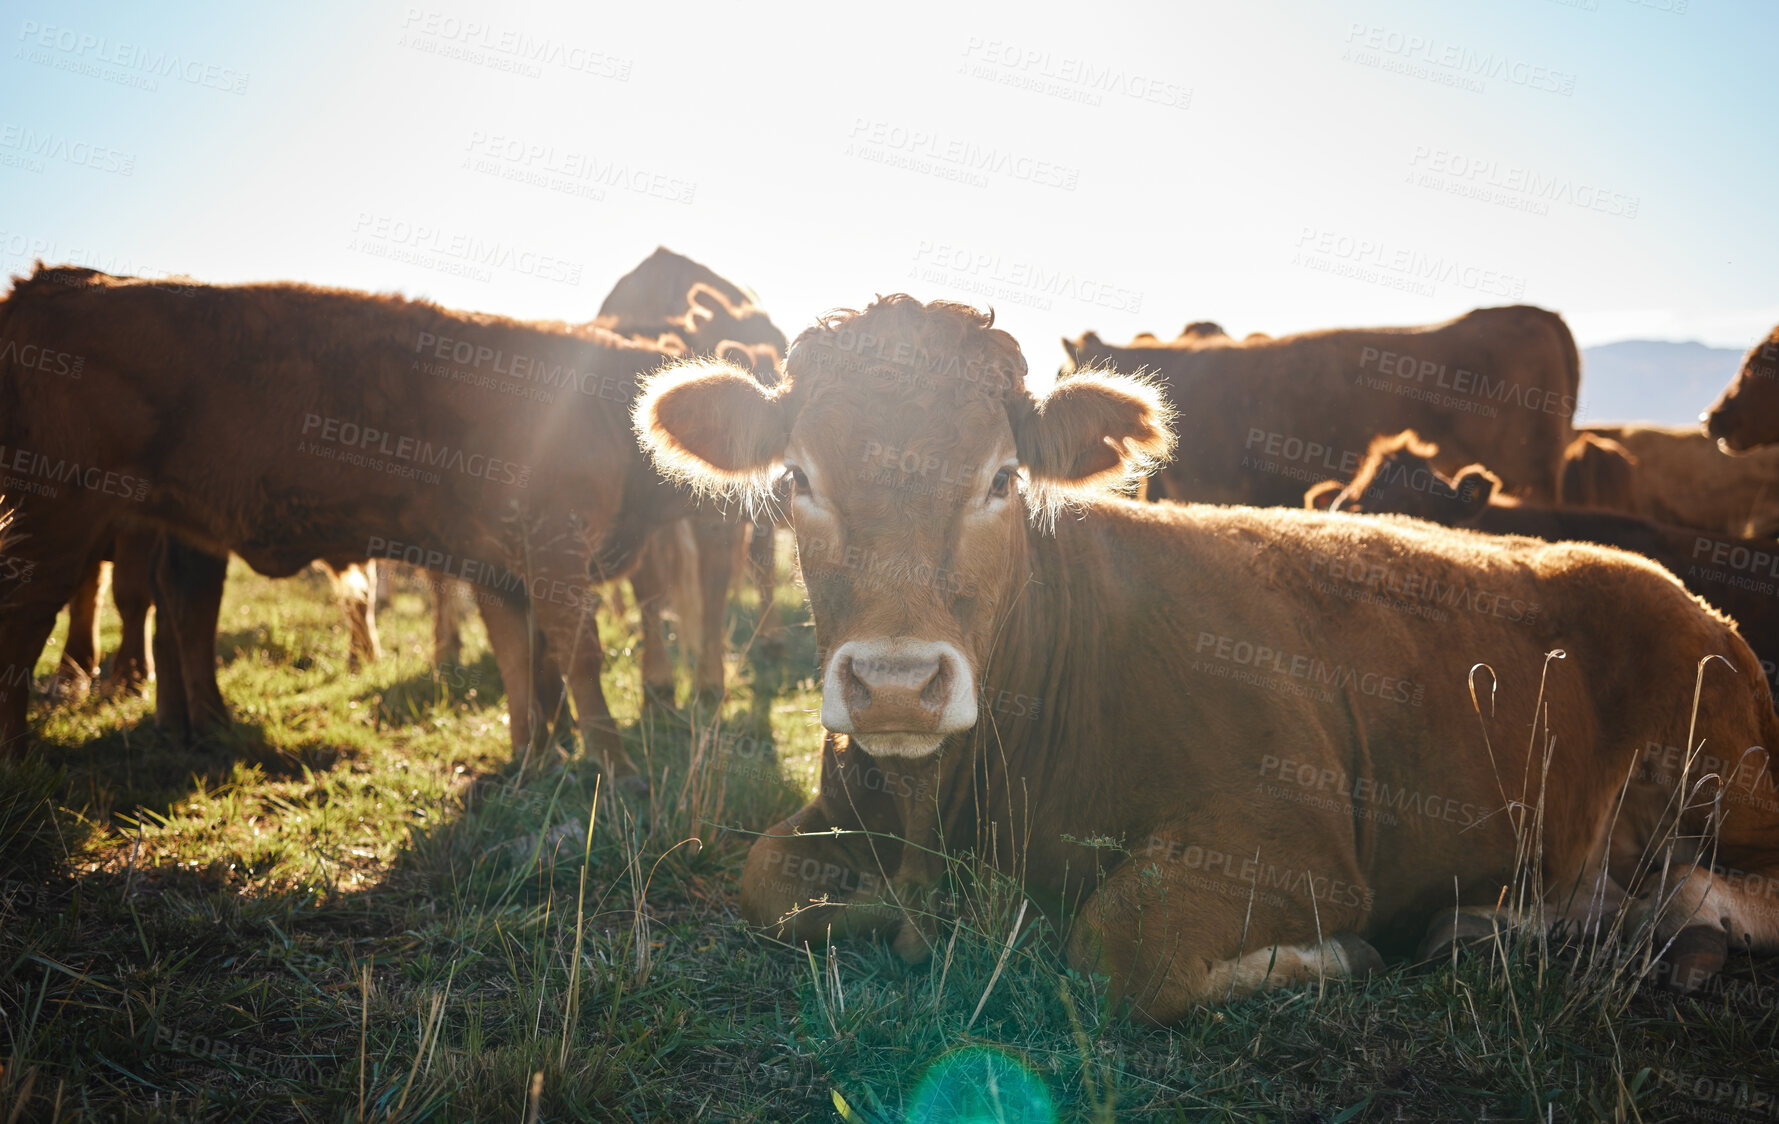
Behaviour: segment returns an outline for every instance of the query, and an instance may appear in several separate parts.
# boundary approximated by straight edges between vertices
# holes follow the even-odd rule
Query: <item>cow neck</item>
[[[1092,711],[1086,692],[1095,678],[1088,669],[1104,669],[1093,632],[1072,627],[1078,605],[1092,605],[1101,565],[1082,556],[1093,549],[1084,523],[1065,512],[1054,534],[1028,524],[1012,568],[1025,576],[1023,589],[1010,599],[994,651],[984,670],[979,721],[969,734],[968,785],[953,784],[946,819],[953,838],[975,838],[979,854],[1018,874],[1027,867],[1029,849],[1048,851],[1068,825],[1067,807],[1095,783],[1085,770],[1090,758],[1066,743],[1067,724]],[[1004,716],[1035,700],[1037,719]]]

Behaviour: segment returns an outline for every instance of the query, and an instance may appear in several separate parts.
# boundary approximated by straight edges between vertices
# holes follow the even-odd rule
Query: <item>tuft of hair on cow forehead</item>
[[[984,399],[997,402],[1025,398],[1026,361],[1016,341],[1005,331],[994,328],[994,314],[948,300],[924,303],[906,293],[880,296],[864,310],[842,309],[831,311],[797,337],[786,359],[787,381],[802,395],[844,390],[953,403]]]

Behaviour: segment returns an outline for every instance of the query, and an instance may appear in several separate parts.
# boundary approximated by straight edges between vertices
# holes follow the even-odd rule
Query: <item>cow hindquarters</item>
[[[1220,853],[1214,835],[1194,837],[1177,828],[1161,830],[1109,874],[1076,915],[1068,939],[1069,959],[1077,970],[1108,976],[1114,1002],[1128,1001],[1137,1015],[1160,1024],[1177,1022],[1197,1006],[1220,1003],[1274,988],[1365,975],[1383,965],[1376,951],[1358,935],[1366,921],[1362,892],[1331,892],[1336,882],[1326,871],[1314,871],[1281,855],[1257,859]],[[1357,887],[1357,878],[1339,880]]]

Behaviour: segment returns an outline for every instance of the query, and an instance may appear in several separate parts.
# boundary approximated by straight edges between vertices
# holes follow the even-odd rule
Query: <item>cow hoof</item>
[[[645,714],[661,718],[676,713],[675,692],[672,684],[661,685],[645,684],[643,690],[642,709]]]
[[[1418,960],[1432,960],[1447,956],[1453,945],[1465,946],[1504,935],[1504,927],[1494,915],[1459,910],[1454,912],[1442,912],[1433,919],[1416,955]]]
[[[70,703],[82,701],[87,698],[91,691],[92,679],[81,673],[62,670],[56,673],[45,690],[46,699],[59,703]]]
[[[892,945],[895,952],[909,965],[916,966],[924,964],[931,958],[933,950],[931,940],[919,925],[911,920],[904,920],[900,926]]]
[[[621,797],[647,805],[650,793],[650,781],[645,775],[633,774],[616,779],[615,788]]]
[[[714,712],[720,708],[725,697],[724,689],[720,687],[701,687],[695,692],[692,702],[692,707],[701,712]]]
[[[1340,933],[1332,937],[1329,942],[1342,966],[1346,977],[1352,979],[1363,979],[1384,970],[1385,963],[1381,955],[1370,943],[1353,933]]]
[[[1689,994],[1701,988],[1722,969],[1728,953],[1728,935],[1721,927],[1691,924],[1679,932],[1665,954],[1660,975],[1664,988],[1680,994]]]

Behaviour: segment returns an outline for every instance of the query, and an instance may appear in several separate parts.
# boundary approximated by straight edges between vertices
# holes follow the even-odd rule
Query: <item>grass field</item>
[[[797,586],[780,583],[789,636],[782,660],[737,657],[722,714],[640,721],[635,616],[602,622],[607,695],[655,789],[641,820],[594,801],[595,771],[571,752],[515,763],[507,744],[504,696],[477,620],[460,667],[433,669],[424,596],[402,581],[381,620],[386,656],[357,675],[347,670],[347,637],[321,578],[268,582],[235,563],[222,612],[219,679],[239,727],[225,743],[184,749],[157,735],[148,701],[96,699],[33,711],[42,746],[0,775],[0,1120],[409,1120],[1112,1121],[1779,1120],[1779,965],[1734,957],[1722,983],[1697,998],[1674,999],[1637,980],[1630,954],[1585,960],[1531,938],[1350,983],[1279,993],[1201,1013],[1171,1031],[1137,1025],[1106,1010],[1103,984],[1068,972],[1055,933],[1040,922],[1015,930],[1019,888],[959,861],[944,956],[916,969],[868,942],[808,953],[753,937],[736,915],[737,878],[751,835],[806,799],[818,755],[813,644]],[[745,596],[730,608],[733,635],[749,637],[757,610]],[[52,670],[61,634],[36,671]]]

